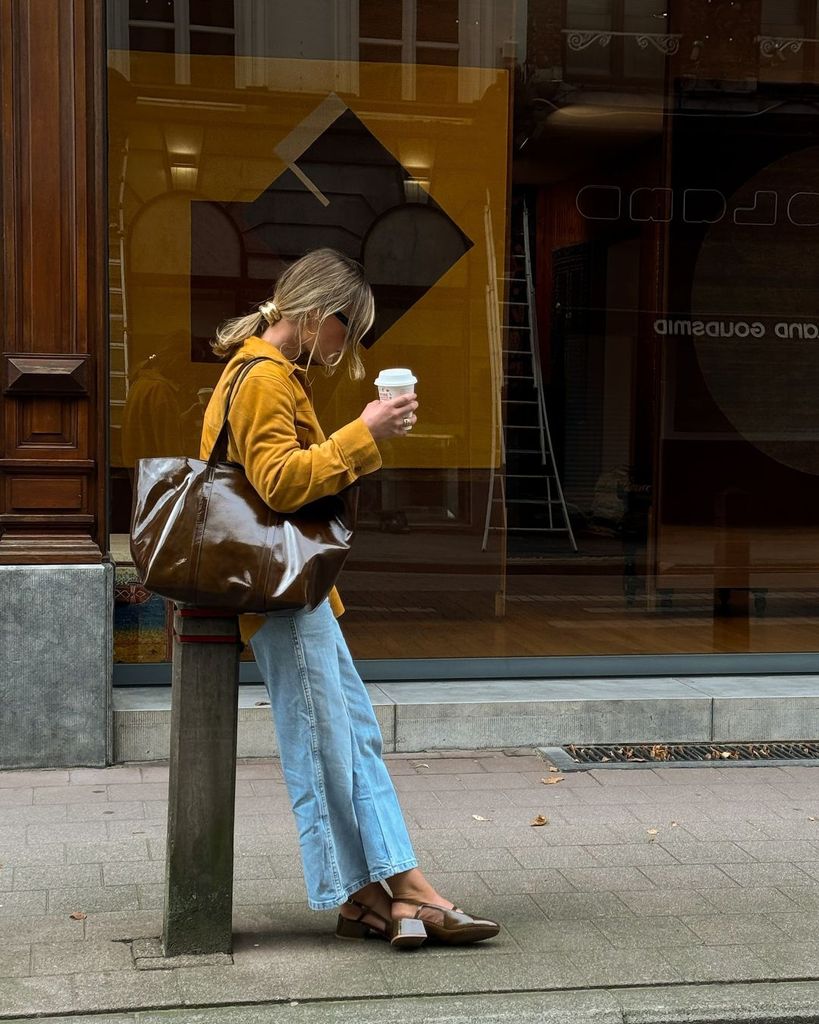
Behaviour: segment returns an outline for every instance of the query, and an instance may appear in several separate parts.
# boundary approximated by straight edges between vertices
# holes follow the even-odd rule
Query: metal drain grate
[[[563,771],[586,770],[591,767],[636,768],[646,766],[691,767],[739,765],[746,767],[765,765],[776,766],[796,762],[806,765],[819,765],[819,740],[794,740],[772,742],[678,744],[656,743],[635,743],[611,745],[573,745],[539,748],[540,755]]]

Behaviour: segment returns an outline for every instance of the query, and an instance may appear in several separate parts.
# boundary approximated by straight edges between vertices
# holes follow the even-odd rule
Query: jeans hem
[[[327,900],[315,901],[308,898],[308,906],[313,910],[320,911],[334,909],[344,904],[352,894],[370,883],[382,881],[397,873],[418,867],[418,862],[415,858],[401,863],[372,871],[369,875],[350,884],[346,889],[343,894],[336,898]]]

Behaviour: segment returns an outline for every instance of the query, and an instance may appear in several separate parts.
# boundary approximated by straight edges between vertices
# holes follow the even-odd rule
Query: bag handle
[[[251,368],[256,364],[263,361],[276,361],[263,356],[248,361],[237,371],[230,385],[226,402],[223,422],[212,449],[207,465],[210,474],[217,464],[221,462],[227,462],[228,440],[228,418],[234,393]]]

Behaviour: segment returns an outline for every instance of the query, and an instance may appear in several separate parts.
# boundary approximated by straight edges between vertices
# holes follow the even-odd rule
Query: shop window
[[[667,39],[669,30],[668,0],[566,0],[564,38],[566,48],[565,61],[568,77],[580,79],[638,80],[662,83],[667,52],[677,44]]]

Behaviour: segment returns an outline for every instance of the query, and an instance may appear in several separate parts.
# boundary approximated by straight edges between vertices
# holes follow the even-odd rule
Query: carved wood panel
[[[0,0],[0,210],[2,214],[2,310],[0,324],[2,431],[0,438],[0,563],[100,562],[108,545],[105,516],[107,361],[104,295],[106,222],[103,130],[105,115],[102,84],[106,54],[101,0]]]

